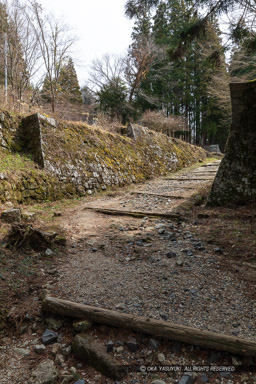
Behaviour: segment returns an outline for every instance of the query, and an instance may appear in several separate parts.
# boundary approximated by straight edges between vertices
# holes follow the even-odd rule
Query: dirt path
[[[256,312],[254,279],[256,272],[245,265],[228,258],[224,251],[217,246],[214,241],[206,242],[195,235],[195,229],[200,222],[200,218],[192,222],[183,214],[178,220],[159,217],[150,217],[150,213],[168,213],[180,211],[181,205],[205,185],[211,184],[219,165],[217,161],[208,165],[152,180],[124,191],[120,191],[99,197],[82,204],[78,207],[68,209],[55,222],[65,228],[70,238],[65,260],[58,264],[53,278],[47,283],[47,288],[52,296],[128,313],[160,319],[239,337],[256,340],[255,327]],[[114,330],[108,327],[95,327],[91,332],[101,343],[106,344],[109,340],[113,340],[115,346],[112,352],[121,364],[171,364],[202,364],[212,362],[220,364],[234,364],[231,356],[176,343],[160,341],[160,346],[154,350],[145,336],[126,331]],[[242,374],[222,376],[218,373],[206,375],[209,383],[256,383],[256,378],[254,372]],[[86,383],[114,383],[82,365],[78,369]],[[146,212],[143,217],[135,217],[103,214],[95,210],[100,208],[127,211],[135,211]],[[153,383],[154,376],[133,373],[122,383]],[[170,375],[164,374],[154,378],[162,379],[162,383],[179,383],[182,373]],[[138,350],[132,352],[125,347],[125,341],[134,336],[138,344]],[[202,375],[194,375],[195,383],[206,382]],[[64,364],[65,369],[74,362]]]
[[[253,294],[248,289],[246,277],[248,273],[246,266],[238,271],[233,261],[227,262],[223,259],[222,251],[213,245],[203,243],[200,238],[195,238],[191,230],[191,224],[187,224],[185,216],[178,221],[147,217],[147,212],[175,212],[180,204],[195,193],[199,187],[212,181],[218,166],[218,162],[200,168],[151,181],[128,192],[96,199],[61,218],[61,223],[72,235],[72,245],[70,251],[70,261],[59,270],[59,282],[51,288],[52,294],[71,300],[92,305],[166,320],[222,333],[256,339],[252,326],[256,314]],[[145,211],[145,218],[106,215],[85,208],[103,208],[127,211]]]
[[[59,224],[68,230],[73,239],[80,239],[86,236],[102,238],[101,231],[104,233],[115,223],[122,223],[130,220],[124,217],[114,218],[101,215],[85,208],[102,208],[126,211],[145,211],[145,218],[147,212],[168,212],[175,211],[175,208],[192,196],[198,189],[205,185],[209,185],[214,179],[219,164],[219,160],[188,172],[184,171],[175,174],[171,177],[164,177],[158,178],[134,187],[128,192],[119,191],[94,200],[81,206],[74,210],[67,211],[59,220]],[[137,222],[137,220],[132,220],[132,222]]]

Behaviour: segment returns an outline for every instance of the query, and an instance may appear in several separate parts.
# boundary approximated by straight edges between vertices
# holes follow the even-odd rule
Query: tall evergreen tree
[[[82,95],[81,90],[79,86],[77,75],[72,58],[69,57],[66,63],[61,68],[59,77],[58,82],[59,95],[63,96],[64,98],[73,103],[82,103]]]
[[[162,109],[166,114],[183,115],[190,127],[192,139],[197,143],[210,143],[214,141],[219,141],[223,149],[227,131],[228,123],[224,121],[223,116],[228,113],[221,106],[212,90],[214,81],[214,75],[219,74],[227,85],[227,72],[225,66],[225,60],[216,23],[214,19],[205,26],[204,34],[196,41],[192,42],[183,55],[178,55],[174,60],[173,53],[176,48],[183,30],[191,23],[197,24],[197,15],[189,15],[188,8],[191,2],[182,0],[168,0],[160,2],[156,10],[153,22],[152,36],[156,45],[165,52],[164,57],[153,65],[148,72],[146,78],[142,81],[137,100],[145,109]]]
[[[68,57],[70,58],[65,59],[64,63],[61,65],[59,74],[58,79],[54,79],[54,86],[56,89],[56,100],[60,102],[61,101],[67,101],[73,103],[82,103],[82,94],[80,89],[76,72],[72,58]],[[42,92],[41,92],[43,100],[44,100],[48,103],[52,102],[51,101],[51,84],[47,75],[46,76],[43,85]]]
[[[108,83],[104,84],[101,89],[96,93],[99,98],[100,106],[101,110],[105,112],[112,118],[116,118],[120,119],[125,123],[128,114],[126,97],[127,99],[127,89],[121,78],[116,77],[111,79]]]

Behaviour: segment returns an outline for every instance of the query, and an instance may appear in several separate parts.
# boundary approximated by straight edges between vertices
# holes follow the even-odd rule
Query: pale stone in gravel
[[[52,348],[52,352],[53,354],[57,354],[61,347],[61,344],[60,343],[56,343],[54,344],[53,344]]]
[[[54,318],[47,318],[46,321],[47,325],[49,328],[55,330],[53,331],[57,331],[63,324],[63,321],[58,320]],[[48,289],[52,287],[47,287]]]
[[[71,346],[67,346],[69,347],[62,348],[60,352],[61,354],[65,356],[69,356],[71,353]]]
[[[46,350],[46,349],[45,345],[41,344],[42,345],[35,345],[34,350],[37,354],[43,354]]]
[[[56,358],[55,360],[57,364],[61,366],[65,363],[65,359],[63,355],[59,354],[58,355],[57,353]]]
[[[38,365],[38,367],[32,372],[32,376],[30,380],[29,379],[29,384],[55,384],[58,377],[58,372],[52,360],[46,360]]]
[[[165,360],[165,355],[163,353],[159,353],[158,356],[158,361],[160,362],[164,362]]]
[[[30,350],[22,348],[15,348],[15,352],[21,356],[28,356],[30,354]]]

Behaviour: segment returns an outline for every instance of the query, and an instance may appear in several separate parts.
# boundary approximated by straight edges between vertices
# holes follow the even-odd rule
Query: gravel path
[[[195,226],[200,225],[200,218],[184,217],[179,221],[145,217],[113,216],[101,214],[86,207],[94,207],[153,212],[178,212],[180,204],[184,202],[204,185],[209,185],[218,167],[217,163],[153,180],[124,191],[113,192],[102,197],[93,198],[76,208],[70,208],[60,217],[54,218],[54,223],[64,226],[70,238],[66,255],[41,272],[45,279],[44,287],[54,296],[122,312],[155,318],[256,341],[255,325],[256,305],[255,278],[256,270],[230,258],[225,249],[221,249],[212,241],[204,241],[196,235]],[[93,384],[201,384],[207,382],[211,384],[256,384],[256,370],[241,372],[194,372],[189,376],[181,372],[129,372],[122,382],[114,382],[87,365],[69,356],[58,354],[58,346],[68,349],[75,333],[71,323],[67,318],[60,329],[61,343],[47,345],[42,355],[36,355],[35,345],[42,343],[42,335],[48,326],[47,319],[42,318],[38,305],[38,316],[32,321],[25,334],[5,338],[0,349],[0,384],[27,384],[32,370],[42,361],[49,359],[56,364],[59,374],[56,384],[75,383],[78,377],[83,378],[80,383]],[[241,364],[255,364],[255,359],[235,356],[169,340],[163,340],[125,330],[93,324],[87,332],[123,366],[197,366],[219,367],[225,365],[237,368]]]
[[[193,225],[183,221],[179,223],[171,221],[145,218],[137,219],[126,217],[111,217],[83,209],[80,209],[71,216],[66,217],[66,228],[72,229],[74,242],[70,251],[70,263],[61,267],[58,285],[52,287],[52,293],[69,300],[154,318],[167,320],[177,323],[256,340],[255,327],[256,308],[255,301],[255,291],[251,286],[252,270],[228,260],[221,250],[212,244],[204,243],[193,235]],[[164,212],[176,209],[181,200],[157,197],[145,194],[134,196],[131,192],[113,197],[98,198],[87,206],[129,210],[162,211]],[[186,197],[193,194],[204,181],[176,181],[162,178],[133,189],[154,193],[173,193],[173,189],[183,196],[183,186],[194,188],[185,190]],[[214,172],[209,172],[209,168],[216,171],[218,164],[174,175],[173,178],[193,178],[200,173],[202,179],[214,178]]]

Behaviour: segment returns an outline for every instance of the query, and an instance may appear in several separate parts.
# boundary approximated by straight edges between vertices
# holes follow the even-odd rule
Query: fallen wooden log
[[[225,351],[241,355],[256,356],[256,342],[235,337],[202,330],[186,326],[176,324],[164,321],[157,320],[121,313],[111,310],[85,305],[51,297],[46,297],[42,305],[43,310],[49,312],[69,317],[89,320],[96,323],[129,329],[139,332],[182,342],[200,346],[213,349]]]
[[[170,213],[159,212],[141,211],[137,211],[119,210],[113,209],[107,208],[109,209],[104,208],[90,207],[86,207],[83,209],[88,209],[93,210],[100,213],[111,215],[125,216],[140,217],[161,217],[169,219],[179,219],[181,218],[181,214],[175,213],[170,212]]]
[[[152,196],[168,198],[175,199],[184,199],[188,197],[177,196],[166,194],[162,194],[150,192],[144,191],[132,191],[131,194],[143,195],[147,195]]]
[[[215,170],[211,170],[199,171],[195,171],[191,173],[194,175],[203,175],[201,176],[205,175],[210,176],[206,174],[210,174],[217,173],[217,169]]]
[[[194,187],[190,186],[183,185],[181,186],[175,186],[171,185],[167,188],[170,190],[181,190],[185,189],[190,190],[194,190],[196,191],[197,186],[192,186]]]
[[[165,178],[165,180],[181,181],[213,181],[214,178],[202,179],[204,178],[193,178],[185,177],[183,178]]]
[[[205,164],[200,167],[200,168],[205,167],[203,168],[208,167],[217,167],[221,164],[219,163],[208,163],[210,164]]]

